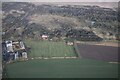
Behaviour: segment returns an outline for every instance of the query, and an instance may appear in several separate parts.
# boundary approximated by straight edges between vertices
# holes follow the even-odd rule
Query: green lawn
[[[9,78],[114,78],[118,77],[118,65],[116,64],[111,64],[106,62],[93,60],[85,59],[57,59],[53,60],[55,59],[51,59],[49,60],[31,60],[24,62],[20,62],[9,64],[6,66],[7,76]]]
[[[69,46],[67,45],[63,42],[57,42],[43,41],[39,41],[27,40],[25,41],[26,45],[31,47],[31,52],[29,53],[28,54],[29,57],[61,57],[68,56],[69,57],[76,56],[74,51],[73,46]]]

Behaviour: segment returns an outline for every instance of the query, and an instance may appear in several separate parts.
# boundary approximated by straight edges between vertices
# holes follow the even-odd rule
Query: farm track
[[[116,47],[120,47],[118,42],[104,42],[106,41],[100,42],[85,42],[77,41],[74,43],[80,43],[85,44],[96,45],[107,46]]]
[[[28,58],[28,60],[31,59],[29,60],[34,59],[75,59],[79,57],[53,57],[49,58],[47,57],[41,58],[43,57],[36,57],[32,58]]]
[[[31,58],[23,59],[19,60],[19,62],[31,60],[39,60],[37,59],[41,60],[45,60],[56,59],[78,59],[78,57],[49,57],[51,58],[47,57],[42,58],[44,57],[33,57]],[[14,62],[14,61],[10,62],[5,64],[15,63]]]

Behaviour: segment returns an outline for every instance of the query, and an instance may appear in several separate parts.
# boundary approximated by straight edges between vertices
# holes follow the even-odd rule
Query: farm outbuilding
[[[72,42],[66,42],[67,45],[74,45],[74,43]]]
[[[3,57],[3,61],[8,62],[12,60],[16,60],[20,58],[27,59],[27,54],[25,46],[23,42],[21,41],[4,41],[6,42],[2,42],[2,49]]]
[[[49,36],[47,35],[42,35],[42,39],[45,40],[47,40]]]
[[[6,41],[6,44],[7,52],[13,52],[12,41]]]

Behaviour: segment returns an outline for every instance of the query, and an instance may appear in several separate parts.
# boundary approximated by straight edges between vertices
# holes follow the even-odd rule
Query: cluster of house
[[[21,41],[6,41],[2,42],[2,50],[3,56],[3,60],[7,62],[13,60],[23,59],[27,59],[27,53],[24,43]]]

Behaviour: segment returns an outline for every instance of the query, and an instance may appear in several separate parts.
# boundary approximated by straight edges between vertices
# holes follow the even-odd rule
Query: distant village
[[[4,62],[8,62],[9,63],[16,60],[26,60],[27,58],[27,53],[25,45],[22,41],[15,41],[7,40],[9,41],[4,41],[2,42],[2,46],[3,60]]]

